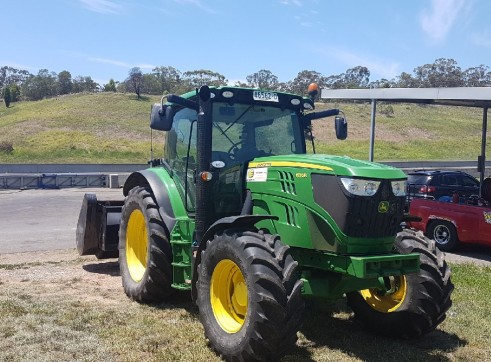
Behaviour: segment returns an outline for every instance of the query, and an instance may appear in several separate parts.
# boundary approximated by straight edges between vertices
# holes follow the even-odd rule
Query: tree
[[[129,74],[129,78],[127,78],[127,82],[129,83],[139,99],[141,94],[142,88],[143,78],[143,74],[140,68],[138,67],[134,67],[130,69]]]
[[[8,87],[6,87],[3,93],[4,93],[3,96],[4,101],[7,108],[10,106],[11,99],[10,88]]]
[[[10,88],[11,102],[17,102],[19,99],[21,91],[19,85],[15,83],[10,84]]]
[[[116,92],[116,85],[114,79],[111,78],[108,83],[103,86],[103,91],[106,92]]]
[[[346,88],[366,88],[369,83],[370,71],[365,67],[361,66],[357,66],[349,69],[344,73],[343,83],[344,82]]]
[[[246,79],[250,87],[262,89],[277,90],[278,83],[278,79],[271,71],[262,69],[258,72],[252,74],[247,76]]]
[[[384,78],[381,79],[376,81],[374,81],[369,83],[368,86],[370,88],[391,88],[395,86],[395,82],[392,80],[388,80]]]
[[[219,73],[208,70],[201,69],[201,70],[188,71],[183,74],[185,80],[190,90],[201,87],[202,85],[217,86],[215,87],[223,86],[227,85],[227,80],[224,76]]]
[[[29,71],[16,69],[8,66],[4,66],[0,68],[0,89],[7,85],[16,84],[21,85],[30,75]]]
[[[60,72],[58,75],[58,94],[67,94],[71,93],[72,89],[73,86],[71,73],[65,70],[65,71]]]
[[[142,91],[143,91],[147,94],[161,95],[163,93],[161,89],[161,85],[156,75],[152,73],[146,73],[148,74],[143,74],[142,85]]]
[[[21,91],[24,96],[28,99],[33,100],[39,100],[48,97],[57,95],[57,77],[56,73],[52,72],[51,73],[46,69],[40,69],[37,76],[31,75],[22,83],[21,87]]]
[[[173,67],[169,66],[161,66],[153,69],[152,72],[158,80],[160,87],[160,93],[163,94],[177,93],[181,93],[182,81],[182,73],[177,69]]]
[[[73,81],[73,88],[72,88],[74,93],[89,92],[95,92],[99,86],[95,81],[94,82],[90,76],[77,76]]]
[[[325,87],[327,79],[321,75],[321,73],[314,71],[304,70],[299,72],[293,81],[289,85],[289,91],[294,93],[301,94],[307,94],[309,84],[314,82],[318,84],[320,88]]]
[[[462,74],[463,81],[465,86],[472,87],[491,86],[491,72],[489,71],[489,67],[481,64],[480,66],[467,69]]]
[[[458,66],[456,61],[452,59],[439,58],[432,64],[425,64],[414,69],[415,77],[419,87],[456,87],[463,86],[464,84],[461,68]]]
[[[396,87],[403,88],[410,88],[417,87],[417,83],[418,81],[410,74],[406,72],[402,72],[399,76],[396,77],[395,83]]]

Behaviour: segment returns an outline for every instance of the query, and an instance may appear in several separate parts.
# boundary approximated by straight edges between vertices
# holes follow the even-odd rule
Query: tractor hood
[[[339,176],[356,177],[376,179],[406,179],[405,173],[399,169],[389,166],[377,163],[353,159],[347,156],[338,156],[318,154],[303,154],[301,155],[293,154],[289,155],[263,157],[254,159],[249,164],[249,168],[272,167],[297,167],[300,169],[318,170],[323,173],[333,174]]]

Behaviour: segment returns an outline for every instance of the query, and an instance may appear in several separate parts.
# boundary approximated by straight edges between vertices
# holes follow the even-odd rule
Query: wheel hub
[[[436,228],[435,227],[434,235],[434,239],[440,244],[446,244],[449,240],[449,230],[444,226],[441,225]]]
[[[229,333],[235,333],[240,330],[245,321],[248,303],[248,296],[247,285],[240,269],[236,263],[228,259],[223,259],[216,265],[211,278],[210,297],[212,309],[216,320],[223,330]]]
[[[130,215],[126,232],[126,259],[129,272],[132,279],[136,282],[141,281],[147,268],[147,245],[148,239],[145,218],[141,210],[135,208]]]
[[[369,289],[361,290],[360,293],[365,300],[367,304],[377,311],[384,313],[390,313],[396,311],[402,304],[405,299],[407,291],[407,284],[405,275],[394,277],[384,278],[384,283],[387,288],[386,292],[379,289]]]

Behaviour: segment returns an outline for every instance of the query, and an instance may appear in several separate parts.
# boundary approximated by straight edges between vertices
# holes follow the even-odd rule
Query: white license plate
[[[254,100],[263,101],[275,102],[279,102],[278,98],[278,94],[274,92],[256,91],[254,91],[253,94],[253,98]]]

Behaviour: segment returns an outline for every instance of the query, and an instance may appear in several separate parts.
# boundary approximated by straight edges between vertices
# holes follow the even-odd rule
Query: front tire
[[[428,237],[434,239],[436,243],[438,248],[443,251],[451,251],[457,248],[459,242],[456,228],[453,224],[447,221],[443,220],[435,220],[431,222],[428,228]]]
[[[122,211],[119,235],[119,263],[123,287],[126,293],[131,299],[141,302],[161,302],[172,292],[171,286],[172,276],[171,257],[172,253],[166,230],[156,204],[151,193],[145,187],[136,187],[128,192]]]
[[[283,244],[277,236],[249,231],[227,230],[215,235],[213,240],[207,242],[206,248],[202,253],[201,262],[198,268],[197,296],[200,318],[205,330],[205,334],[214,350],[226,360],[241,361],[271,361],[279,358],[295,345],[304,307],[301,291],[302,284],[298,265],[289,253],[289,248]]]
[[[392,292],[385,294],[376,289],[369,289],[357,292],[347,293],[348,304],[354,312],[355,318],[372,331],[383,335],[404,338],[416,338],[434,329],[446,318],[446,312],[452,304],[450,297],[453,290],[453,285],[450,279],[450,269],[446,263],[442,252],[436,248],[434,241],[424,236],[421,232],[405,229],[397,235],[395,247],[399,253],[406,254],[415,252],[420,254],[420,273],[409,274],[388,279],[393,287]]]

